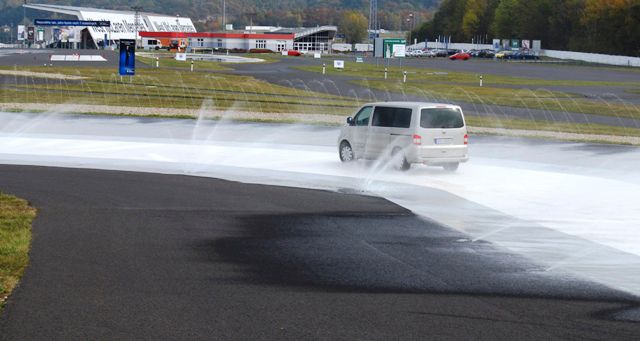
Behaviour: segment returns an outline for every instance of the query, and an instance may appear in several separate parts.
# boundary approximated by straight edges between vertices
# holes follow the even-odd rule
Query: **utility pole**
[[[143,9],[141,6],[132,6],[131,8],[134,12],[134,17],[135,35],[136,45],[138,45],[138,36],[140,21],[140,11],[144,10]]]
[[[368,37],[370,42],[376,38],[378,33],[379,28],[378,17],[378,9],[377,0],[370,0],[369,22],[368,25]],[[373,36],[371,36],[371,32],[374,32]]]
[[[223,0],[223,23],[222,21],[223,30],[226,30],[226,0]]]

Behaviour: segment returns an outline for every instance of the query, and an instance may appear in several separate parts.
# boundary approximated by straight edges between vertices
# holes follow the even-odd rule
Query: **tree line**
[[[443,0],[433,19],[422,24],[411,33],[421,41],[427,39],[433,41],[439,36],[451,37],[454,42],[470,42],[479,38],[486,39],[518,39],[541,40],[543,49],[552,49],[633,56],[640,56],[640,0]]]
[[[367,17],[369,10],[369,0],[287,0],[273,1],[251,0],[226,0],[226,22],[240,28],[250,24],[271,26],[294,27],[324,25],[338,25],[342,20],[345,12],[356,11]],[[63,0],[35,1],[35,3],[44,3],[118,10],[130,10],[132,6],[140,6],[147,12],[190,17],[199,31],[209,31],[222,29],[222,10],[223,0]],[[441,0],[410,0],[388,1],[378,0],[380,27],[390,30],[409,30],[412,26],[406,20],[411,12],[419,20],[426,20]],[[0,25],[18,24],[22,23],[23,10],[21,6],[25,0],[0,0]],[[60,16],[56,14],[26,10],[29,18],[42,17],[55,18]]]

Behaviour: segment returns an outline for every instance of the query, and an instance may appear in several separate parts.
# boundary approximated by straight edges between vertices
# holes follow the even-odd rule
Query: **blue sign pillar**
[[[135,75],[135,49],[136,41],[132,39],[120,39],[120,49],[119,72],[120,76],[131,76]]]

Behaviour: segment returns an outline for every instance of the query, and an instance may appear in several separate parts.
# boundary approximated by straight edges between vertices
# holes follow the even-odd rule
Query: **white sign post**
[[[342,60],[334,60],[334,68],[337,69],[344,69],[344,61]]]
[[[185,61],[187,60],[187,56],[186,53],[176,53],[175,60],[180,61]]]

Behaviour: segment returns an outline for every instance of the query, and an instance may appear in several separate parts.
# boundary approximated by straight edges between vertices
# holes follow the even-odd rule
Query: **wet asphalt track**
[[[639,303],[635,297],[567,276],[545,275],[535,264],[488,243],[466,243],[462,234],[417,217],[384,199],[322,191],[244,184],[205,178],[154,174],[22,166],[0,166],[0,189],[28,199],[38,209],[30,265],[20,285],[8,301],[0,321],[0,340],[62,339],[323,339],[330,340],[521,339],[636,339],[640,333],[640,324],[614,320]]]

